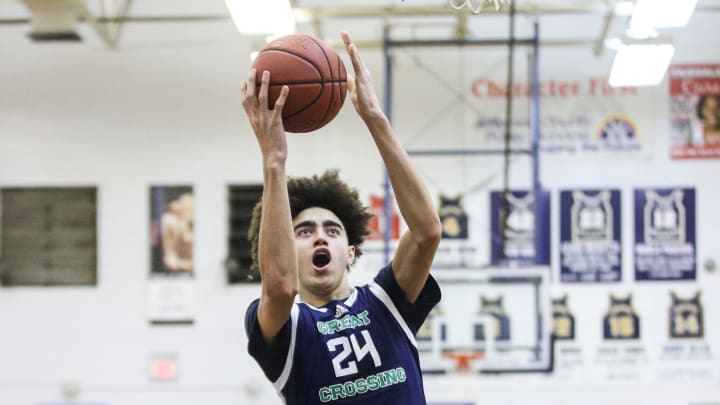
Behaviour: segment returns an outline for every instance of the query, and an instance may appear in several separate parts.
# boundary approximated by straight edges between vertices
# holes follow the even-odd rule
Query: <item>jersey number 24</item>
[[[336,377],[342,377],[358,373],[357,362],[361,361],[365,356],[370,355],[373,361],[375,368],[381,366],[381,359],[368,330],[363,330],[360,332],[365,344],[361,346],[355,334],[348,336],[340,336],[327,341],[327,346],[330,352],[340,351],[332,360],[333,367]],[[347,361],[346,365],[342,365]]]

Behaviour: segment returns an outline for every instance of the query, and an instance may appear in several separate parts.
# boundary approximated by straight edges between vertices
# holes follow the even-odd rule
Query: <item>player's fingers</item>
[[[352,103],[356,110],[359,108],[358,99],[357,89],[356,87],[355,78],[352,76],[348,76],[347,79],[349,96]]]
[[[250,72],[247,81],[244,83],[245,85],[246,96],[251,97],[255,96],[254,95],[255,91],[256,70],[254,69],[250,69]]]
[[[355,45],[353,44],[348,32],[343,30],[342,34],[343,41],[345,45],[347,53],[350,57],[356,75],[362,73],[361,71],[363,66],[358,53]]]
[[[352,43],[349,33],[346,31],[342,31],[341,34],[342,39],[347,49],[347,47]]]
[[[350,94],[352,94],[354,93],[356,89],[356,85],[354,76],[350,75],[347,76],[347,81],[348,89],[347,89]]]
[[[273,122],[281,117],[282,111],[289,93],[289,88],[286,84],[282,88],[279,96],[275,103],[275,106],[273,112],[273,118],[272,116]]]
[[[271,107],[268,104],[268,97],[269,87],[270,73],[267,71],[263,71],[261,79],[261,83],[260,90],[258,97],[259,102],[261,107],[266,109]]]

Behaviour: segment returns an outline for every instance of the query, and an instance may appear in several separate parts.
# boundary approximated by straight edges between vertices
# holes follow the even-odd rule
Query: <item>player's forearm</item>
[[[264,187],[262,199],[263,210],[260,227],[258,253],[258,259],[262,277],[263,289],[266,295],[280,297],[294,297],[298,290],[297,263],[284,165],[271,165],[264,168]]]
[[[366,122],[386,166],[392,187],[401,213],[416,241],[421,244],[437,245],[440,237],[441,228],[439,219],[432,202],[430,195],[406,152],[396,137],[388,120],[384,117],[365,121]]]

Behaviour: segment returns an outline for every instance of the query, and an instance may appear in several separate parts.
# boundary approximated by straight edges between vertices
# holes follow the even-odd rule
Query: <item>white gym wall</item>
[[[280,404],[279,399],[247,352],[243,321],[246,305],[260,293],[258,285],[227,285],[223,262],[227,254],[227,185],[261,182],[261,162],[253,134],[241,107],[240,84],[248,73],[250,43],[241,39],[231,22],[127,24],[117,50],[109,50],[88,31],[82,44],[32,44],[25,36],[27,25],[0,25],[0,187],[27,186],[96,186],[98,190],[98,282],[96,287],[0,288],[0,404],[23,405],[64,402],[63,389],[77,389],[77,403],[153,405],[164,404]],[[554,379],[552,375],[427,378],[427,399],[490,404],[718,404],[720,396],[718,298],[712,295],[720,285],[720,274],[706,271],[702,264],[709,259],[718,262],[720,163],[716,160],[672,161],[669,157],[669,99],[666,81],[652,90],[654,103],[644,118],[653,123],[648,156],[618,159],[611,156],[588,161],[574,157],[540,158],[543,185],[555,194],[561,189],[607,187],[623,190],[623,282],[607,287],[607,291],[650,291],[649,298],[676,288],[686,294],[701,286],[706,314],[706,341],[712,351],[714,376],[709,380],[672,382],[596,383],[590,377],[571,381]],[[148,189],[156,184],[192,184],[195,192],[195,323],[191,326],[150,326],[147,317],[147,293],[149,257]],[[632,276],[632,190],[636,187],[675,187],[695,187],[697,195],[697,283],[636,284]],[[335,121],[316,133],[289,135],[288,172],[292,175],[310,175],[334,167],[341,168],[341,177],[367,194],[382,192],[382,166],[369,136],[348,101]],[[718,13],[698,13],[686,31],[677,33],[675,63],[720,62]],[[589,49],[578,47],[540,49],[542,76],[553,77],[552,67],[563,58],[601,64],[609,70],[610,54],[596,60]],[[173,382],[152,382],[147,375],[151,358],[167,354],[177,358],[178,376]],[[361,49],[382,95],[383,63],[381,49]],[[553,269],[557,273],[558,197],[553,195]],[[513,170],[513,179],[526,187],[528,162],[520,158]],[[606,295],[606,291],[586,286],[560,286],[577,294]],[[354,280],[366,280],[373,270],[360,261],[353,271]],[[418,86],[417,103],[433,103],[433,97]],[[410,115],[417,106],[395,104],[396,112]],[[225,13],[222,1],[213,1],[209,13]],[[11,5],[0,1],[0,10],[8,6],[7,18],[21,14]],[[167,8],[179,3],[192,12],[198,11],[188,2],[164,2]],[[636,305],[637,311],[652,311],[652,301]],[[137,4],[137,9],[153,14],[153,6]],[[586,368],[592,369],[592,351],[587,350]],[[573,30],[572,18],[567,17],[565,30]],[[339,37],[339,32],[326,32],[327,36]],[[491,184],[500,189],[501,178]],[[448,168],[448,177],[458,176]]]

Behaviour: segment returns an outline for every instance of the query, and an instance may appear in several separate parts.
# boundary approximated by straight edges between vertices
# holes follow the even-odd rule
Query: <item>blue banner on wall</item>
[[[635,189],[635,276],[636,280],[694,280],[696,276],[695,203],[695,190],[689,188],[679,189]]]
[[[502,263],[511,262],[530,265],[535,264],[550,265],[550,195],[548,191],[541,190],[536,202],[531,191],[509,191],[504,206],[503,191],[494,191],[490,193],[491,231],[491,264],[496,265]],[[536,233],[536,225],[539,230],[540,239],[538,244],[535,243]],[[506,211],[507,215],[502,214]]]
[[[567,190],[561,192],[560,198],[561,218],[560,240],[561,282],[612,282],[621,280],[621,211],[619,190]]]

